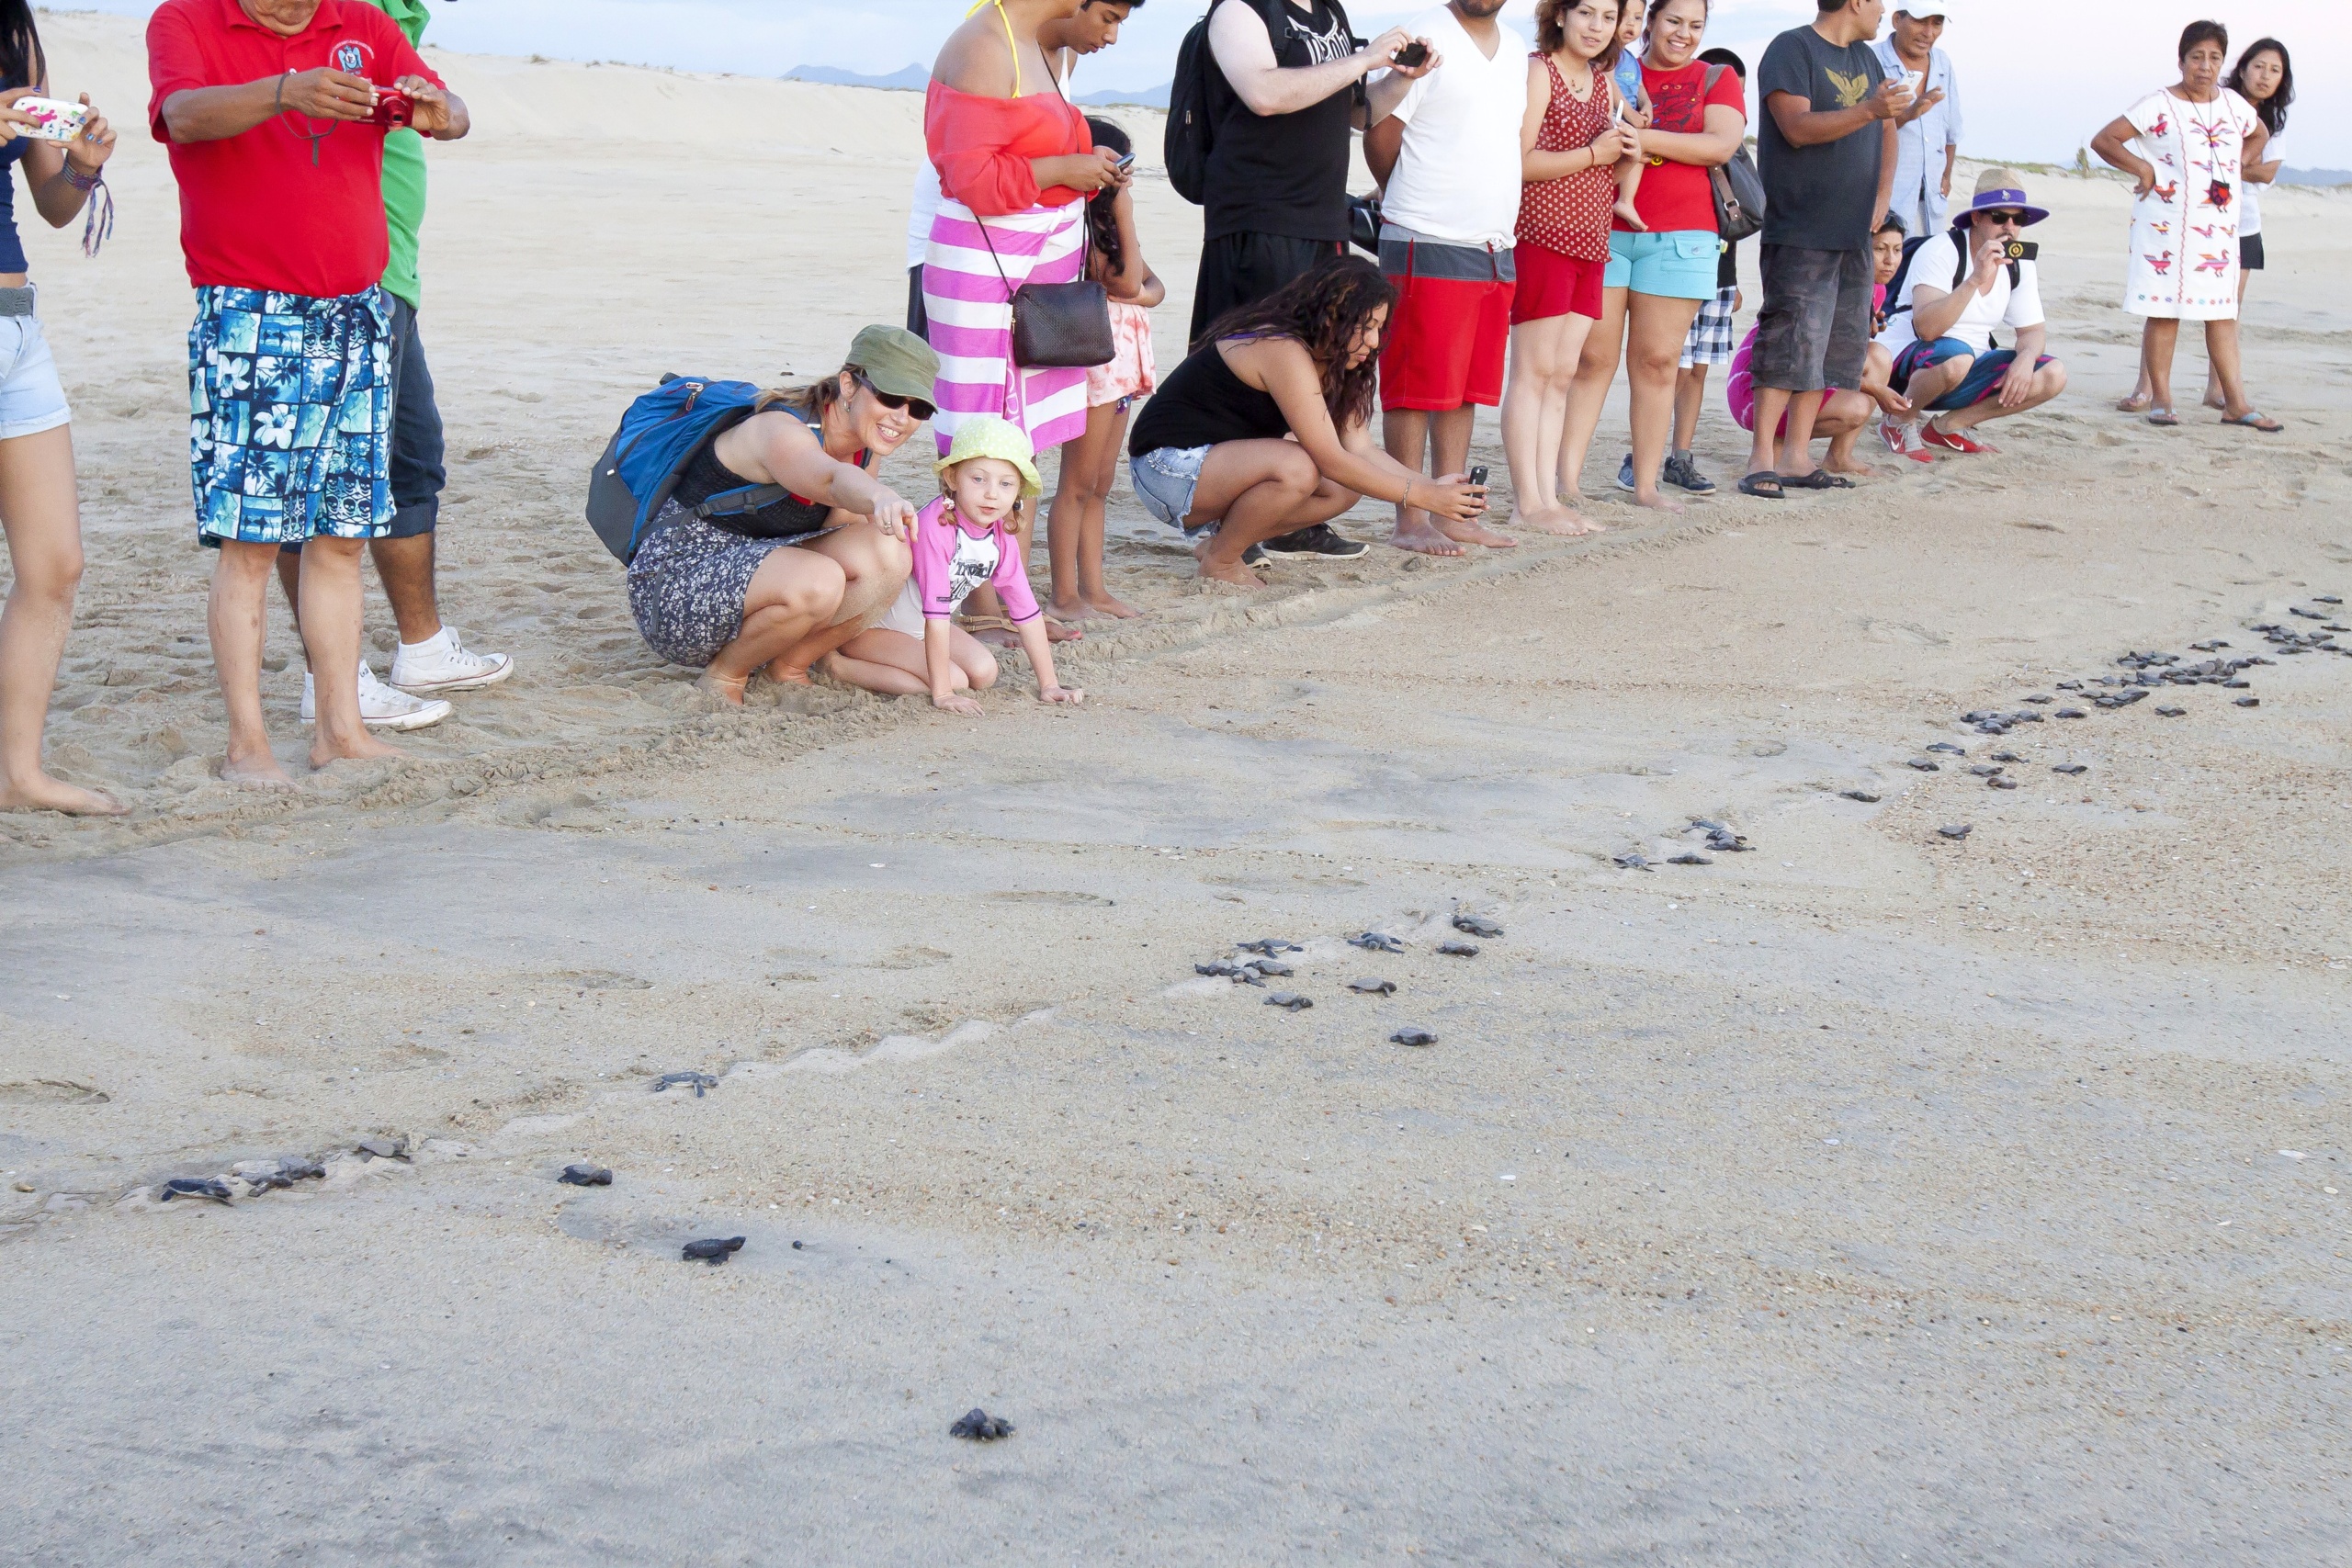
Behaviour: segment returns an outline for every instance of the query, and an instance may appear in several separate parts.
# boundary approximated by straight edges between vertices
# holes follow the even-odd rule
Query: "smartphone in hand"
[[[1392,58],[1392,64],[1406,68],[1418,68],[1428,61],[1430,51],[1427,43],[1416,39],[1400,48]]]

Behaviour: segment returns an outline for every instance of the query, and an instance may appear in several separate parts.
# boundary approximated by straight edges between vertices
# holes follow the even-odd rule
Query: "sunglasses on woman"
[[[854,378],[884,409],[894,412],[910,411],[919,423],[929,422],[936,412],[934,404],[927,400],[882,392],[863,373]]]

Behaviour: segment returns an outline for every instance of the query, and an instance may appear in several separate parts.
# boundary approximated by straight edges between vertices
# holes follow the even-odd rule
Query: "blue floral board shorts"
[[[345,297],[319,298],[216,286],[197,290],[197,316],[189,334],[192,480],[200,543],[296,544],[313,536],[364,539],[385,536],[394,512],[389,479],[393,386],[390,299],[379,288]]]

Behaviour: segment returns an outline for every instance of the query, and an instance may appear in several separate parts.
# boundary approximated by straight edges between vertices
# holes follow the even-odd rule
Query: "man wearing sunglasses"
[[[1890,388],[1934,417],[1919,429],[1889,417],[1881,427],[1889,449],[1909,456],[1916,443],[1957,453],[1978,454],[1996,451],[1970,434],[1988,420],[2017,414],[2047,402],[2065,389],[2065,367],[2042,351],[2048,339],[2032,245],[2021,242],[2022,231],[2049,215],[2028,202],[2019,174],[1995,167],[1981,175],[1972,206],[1960,223],[1919,245],[1910,256],[1879,341],[1894,357]],[[1997,347],[1993,333],[2003,327],[2016,333],[2013,348]]]

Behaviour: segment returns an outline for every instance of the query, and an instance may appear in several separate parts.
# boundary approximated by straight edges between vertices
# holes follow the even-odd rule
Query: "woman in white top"
[[[2251,106],[2269,135],[2258,162],[2249,159],[2240,168],[2244,185],[2239,229],[2241,309],[2251,273],[2265,269],[2260,199],[2265,189],[2275,182],[2283,165],[2282,136],[2294,95],[2290,59],[2284,43],[2266,37],[2245,50],[2225,85]],[[2227,405],[2216,372],[2210,370],[2204,405],[2220,410]]]
[[[2245,98],[2219,84],[2227,54],[2227,30],[2219,23],[2198,20],[2184,29],[2179,45],[2180,83],[2150,95],[2098,133],[2091,150],[2136,181],[2124,308],[2144,318],[2142,361],[2146,390],[2119,405],[2159,425],[2177,425],[2171,388],[2172,365],[2182,320],[2203,321],[2208,355],[2225,395],[2224,423],[2275,433],[2284,427],[2256,412],[2244,395],[2237,330],[2241,164],[2259,161],[2269,133]]]

